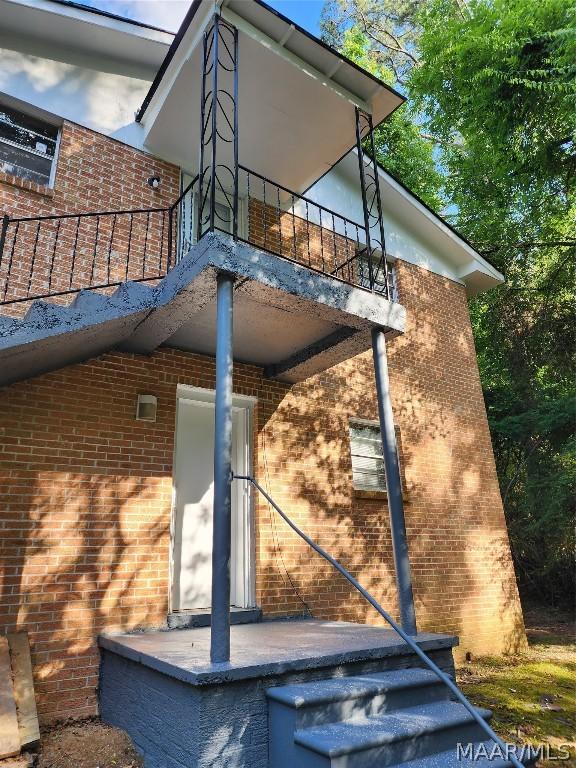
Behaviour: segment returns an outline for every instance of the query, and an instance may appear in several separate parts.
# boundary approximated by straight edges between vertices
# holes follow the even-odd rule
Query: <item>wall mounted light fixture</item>
[[[158,189],[160,185],[161,181],[160,177],[156,175],[152,176],[150,176],[147,181],[148,185],[152,188],[154,189]]]

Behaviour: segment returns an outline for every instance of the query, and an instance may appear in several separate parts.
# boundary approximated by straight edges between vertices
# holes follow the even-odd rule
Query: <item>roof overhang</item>
[[[73,3],[57,2],[53,0],[0,0],[0,34],[3,44],[10,48],[10,41],[25,39],[36,41],[41,50],[66,52],[66,59],[70,56],[92,56],[101,60],[138,67],[148,72],[151,79],[161,64],[174,38],[172,33],[120,18],[114,15],[83,8]]]
[[[272,180],[296,191],[306,188],[337,162],[355,143],[355,105],[370,113],[376,126],[404,101],[402,96],[258,0],[195,0],[138,115],[146,134],[145,144],[151,152],[194,173],[198,170],[202,60],[202,38],[215,12],[239,30],[238,101],[239,137],[239,157],[242,164]]]
[[[380,192],[384,211],[387,247],[390,257],[398,257],[456,280],[464,284],[468,295],[472,296],[501,284],[505,279],[501,272],[479,253],[468,241],[390,173],[379,167]],[[353,150],[336,167],[335,171],[344,175],[351,185],[358,185],[358,155]],[[357,199],[358,210],[348,207],[346,215],[361,224],[362,214],[359,193]],[[410,234],[410,243],[403,235],[404,231]],[[399,224],[397,232],[394,224]]]

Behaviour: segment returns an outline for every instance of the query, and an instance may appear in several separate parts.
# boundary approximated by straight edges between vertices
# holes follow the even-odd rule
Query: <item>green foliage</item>
[[[332,38],[361,64],[377,68],[405,88],[410,102],[379,130],[377,159],[434,207],[444,200],[458,229],[506,275],[506,284],[471,300],[471,314],[498,471],[517,569],[523,588],[553,602],[574,598],[574,498],[576,489],[574,323],[576,296],[576,4],[567,0],[432,0],[400,3],[396,13],[390,0],[332,0],[325,15]]]
[[[418,16],[423,31],[419,41],[420,65],[411,71],[410,93],[426,120],[426,129],[438,139],[447,197],[457,207],[456,225],[505,273],[508,283],[471,301],[471,311],[498,471],[518,573],[524,588],[554,602],[573,597],[574,497],[576,474],[574,437],[574,326],[576,246],[561,245],[576,238],[576,205],[573,194],[576,177],[576,10],[563,0],[476,0],[468,5],[469,13],[455,13],[452,0],[430,0]]]
[[[417,12],[422,0],[328,0],[324,5],[321,17],[321,26],[323,37],[333,47],[340,48],[344,47],[344,37],[351,28],[358,30],[363,36],[369,47],[371,61],[380,69],[392,72],[397,85],[404,85],[411,68],[416,60],[416,43],[421,31],[416,21]]]
[[[419,41],[421,65],[412,71],[410,81],[411,94],[420,109],[429,118],[429,127],[445,146],[455,141],[457,155],[497,152],[490,165],[499,179],[506,175],[513,175],[515,188],[521,186],[529,191],[533,184],[556,185],[549,191],[564,197],[569,182],[574,181],[576,154],[576,6],[562,0],[474,0],[469,5],[469,15],[454,14],[453,0],[431,0],[424,4],[418,20],[424,29]],[[465,138],[465,147],[458,146],[458,135]]]
[[[433,144],[427,139],[422,137],[417,121],[417,115],[412,112],[408,104],[404,104],[375,131],[374,142],[378,162],[399,178],[429,205],[438,208],[441,204],[442,177],[436,166],[433,154]],[[377,58],[373,56],[369,38],[357,27],[350,27],[342,33],[340,49],[343,54],[387,83],[392,84],[394,79],[393,73],[382,65]]]

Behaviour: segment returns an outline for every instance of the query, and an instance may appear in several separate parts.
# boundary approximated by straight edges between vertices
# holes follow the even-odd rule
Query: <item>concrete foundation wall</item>
[[[216,685],[194,686],[165,675],[104,649],[102,655],[100,685],[101,716],[105,721],[122,728],[129,733],[139,751],[145,755],[145,768],[268,768],[268,704],[265,693],[267,687],[317,680],[335,676],[361,674],[413,666],[415,657],[408,655],[387,660],[360,662],[334,667],[296,672]],[[452,655],[449,648],[429,654],[444,671],[453,673]]]

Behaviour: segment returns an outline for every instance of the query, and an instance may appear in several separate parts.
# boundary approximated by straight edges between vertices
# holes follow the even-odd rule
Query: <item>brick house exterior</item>
[[[26,629],[31,639],[39,712],[44,722],[97,712],[98,633],[164,627],[169,609],[171,521],[176,399],[178,384],[214,390],[214,357],[161,346],[149,356],[113,349],[90,359],[5,386],[0,392],[1,577],[0,625],[4,631]],[[464,284],[397,257],[394,266],[398,301],[407,309],[407,330],[388,343],[393,408],[399,434],[406,521],[419,629],[459,634],[461,653],[505,653],[524,647],[523,624],[477,366]],[[295,384],[268,379],[260,365],[234,363],[234,393],[255,398],[252,442],[254,474],[299,525],[341,560],[384,605],[397,612],[396,593],[386,493],[359,491],[353,486],[349,431],[350,419],[378,420],[371,354],[365,351]],[[170,205],[180,190],[180,167],[65,119],[53,190],[4,174],[0,175],[0,215],[33,216]],[[255,500],[255,599],[265,618],[307,614],[326,619],[378,623],[372,610],[276,518],[264,502]],[[257,245],[263,245],[265,220],[269,239],[281,236],[274,215],[255,204],[249,209],[249,226]],[[136,395],[150,391],[158,397],[157,422],[134,421]],[[336,250],[346,255],[350,241],[314,227],[312,260],[320,258],[319,238],[334,237]],[[299,233],[281,224],[288,256],[299,247]],[[0,313],[22,317],[30,303],[0,307]],[[146,179],[157,174],[163,181],[158,191],[146,185]],[[29,265],[25,263],[17,283],[26,284]]]

